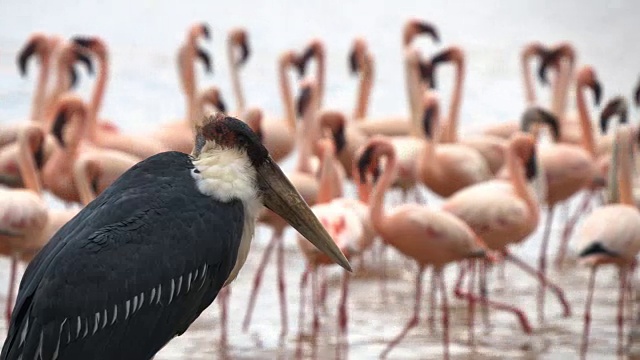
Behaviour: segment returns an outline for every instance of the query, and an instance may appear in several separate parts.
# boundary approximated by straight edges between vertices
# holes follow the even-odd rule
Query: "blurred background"
[[[109,50],[110,75],[101,115],[117,124],[123,132],[141,134],[156,125],[183,117],[185,104],[177,76],[176,53],[191,24],[204,21],[212,28],[212,41],[201,43],[213,56],[214,75],[198,72],[199,86],[218,85],[228,104],[233,104],[226,53],[226,34],[232,27],[246,27],[253,53],[241,72],[247,105],[262,107],[268,115],[283,113],[277,82],[277,57],[286,49],[302,50],[312,37],[324,40],[327,53],[327,84],[325,106],[350,111],[354,105],[357,79],[349,74],[347,56],[355,36],[365,37],[377,64],[369,114],[376,116],[406,114],[407,103],[404,79],[401,36],[404,23],[411,18],[425,19],[440,29],[441,45],[421,39],[418,45],[427,56],[453,43],[462,47],[466,55],[466,79],[461,116],[461,132],[475,133],[484,125],[519,118],[525,106],[519,54],[525,44],[536,39],[547,45],[569,40],[577,50],[577,65],[590,64],[597,70],[605,100],[615,95],[631,96],[640,75],[639,2],[630,0],[590,1],[500,1],[496,0],[470,1],[432,0],[428,1],[334,0],[312,1],[275,0],[263,2],[242,0],[226,1],[95,0],[21,1],[1,0],[0,5],[0,124],[11,123],[27,118],[36,75],[21,78],[16,68],[16,54],[33,31],[64,35],[96,35],[104,38]],[[289,334],[284,341],[278,340],[279,320],[272,267],[267,274],[250,333],[243,333],[240,328],[252,275],[271,231],[259,229],[249,261],[232,287],[228,346],[219,345],[219,313],[215,302],[186,334],[172,341],[155,359],[266,358],[293,358],[300,342],[304,348],[303,357],[333,358],[335,342],[335,296],[330,298],[320,339],[310,339],[297,333],[298,280],[304,264],[290,235],[287,241],[287,273],[289,296]],[[586,270],[574,268],[565,273],[551,273],[565,289],[574,309],[572,318],[562,319],[556,302],[548,300],[548,320],[527,337],[519,331],[511,315],[492,313],[493,329],[480,331],[476,348],[466,346],[465,305],[454,302],[452,313],[452,359],[564,359],[577,358],[586,286]],[[403,281],[389,281],[389,298],[382,301],[376,275],[352,283],[348,356],[359,359],[374,358],[403,325],[413,305],[413,264],[391,255],[389,276]],[[597,297],[591,337],[591,358],[610,358],[615,350],[615,298],[613,294],[608,302],[606,296]],[[393,352],[391,358],[442,358],[440,331],[430,332],[423,323]],[[536,282],[507,267],[507,280],[495,284],[496,296],[511,299],[534,314]],[[452,66],[439,73],[439,90],[446,107],[452,86]],[[539,239],[539,234],[515,251],[532,263],[537,257]],[[601,276],[601,294],[617,289],[614,271]],[[87,97],[94,82],[82,70],[79,93]],[[331,291],[338,294],[338,271],[329,274]],[[548,98],[548,87],[540,97]]]

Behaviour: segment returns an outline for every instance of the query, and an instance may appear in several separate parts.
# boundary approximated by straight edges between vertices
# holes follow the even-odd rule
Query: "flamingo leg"
[[[482,312],[483,320],[485,328],[490,328],[490,321],[488,309],[489,307],[489,294],[487,284],[487,262],[482,260],[479,264],[479,283],[481,298],[482,308]]]
[[[449,311],[448,304],[447,291],[444,279],[444,275],[443,271],[438,271],[437,275],[439,280],[441,301],[442,313],[443,338],[444,346],[444,359],[449,359],[449,348],[450,344],[449,329]]]
[[[583,335],[582,339],[581,352],[581,358],[585,358],[588,347],[588,342],[590,325],[591,321],[591,308],[593,297],[594,288],[595,282],[596,277],[597,265],[592,267],[589,282],[588,292],[585,306],[584,321]]]
[[[304,325],[305,313],[305,306],[306,302],[305,295],[305,290],[307,286],[309,274],[310,274],[310,270],[308,265],[303,272],[301,276],[300,285],[300,301],[298,321],[299,321],[299,335],[302,335]]]
[[[281,314],[281,326],[282,326],[280,335],[281,339],[285,337],[288,331],[288,317],[287,313],[286,292],[286,283],[284,269],[285,268],[284,261],[284,245],[283,241],[277,241],[277,269],[278,275],[277,279]]]
[[[512,312],[518,319],[524,332],[527,334],[532,334],[532,328],[526,316],[522,310],[512,306],[502,303],[494,301],[489,300],[484,296],[478,296],[470,292],[464,292],[461,287],[458,288],[456,288],[454,293],[457,298],[461,299],[465,299],[471,302],[482,302],[483,306],[494,308],[498,310]],[[486,274],[481,265],[480,278],[481,279],[486,276]]]
[[[627,270],[623,265],[619,269],[619,294],[617,314],[618,346],[618,355],[622,355],[623,346],[624,314],[625,300],[627,289],[628,284],[627,283],[628,276],[627,275]]]
[[[475,302],[468,302],[468,318],[469,336],[469,340],[470,344],[475,344]],[[469,284],[469,293],[472,293],[475,286],[476,273],[476,268],[477,260],[473,259],[469,261],[469,266],[471,273]]]
[[[567,317],[571,316],[571,309],[563,290],[557,285],[552,282],[542,273],[536,270],[524,261],[516,256],[509,252],[504,252],[505,258],[520,268],[524,271],[538,279],[540,283],[544,283],[544,287],[545,286],[549,287],[552,292],[556,294],[557,297],[563,308],[563,316]]]
[[[561,239],[561,242],[559,248],[558,253],[554,262],[556,267],[560,267],[562,264],[564,262],[569,241],[573,232],[575,226],[581,215],[585,214],[589,209],[592,200],[595,194],[595,190],[590,190],[589,192],[584,194],[583,199],[581,203],[574,213],[568,220],[565,225]]]
[[[312,306],[313,320],[312,325],[314,337],[315,337],[318,331],[320,326],[319,317],[318,300],[319,302],[318,295],[318,270],[319,269],[315,268],[311,270],[311,275],[312,279],[311,282],[312,292],[311,296],[312,300]]]
[[[408,332],[418,324],[419,320],[420,305],[421,301],[422,287],[422,280],[424,271],[424,267],[420,266],[416,278],[416,289],[415,298],[414,313],[412,317],[401,332],[392,340],[386,348],[381,354],[380,358],[385,358],[392,349],[400,343],[402,339],[406,336]]]
[[[381,243],[379,264],[381,264],[381,286],[381,290],[383,302],[386,305],[388,297],[387,284],[387,267],[386,254],[387,244],[382,241]]]
[[[541,251],[539,259],[539,270],[542,276],[546,277],[546,269],[547,265],[546,261],[546,257],[550,234],[553,221],[554,210],[554,206],[550,205],[546,220],[545,228],[541,247]],[[544,320],[544,307],[546,287],[546,282],[541,282],[538,291],[538,299],[537,303],[538,309],[538,320],[541,324]]]
[[[249,328],[258,293],[262,280],[266,266],[271,255],[273,249],[276,243],[280,241],[280,234],[274,231],[271,239],[267,245],[264,251],[262,258],[260,262],[253,281],[253,287],[250,295],[246,313],[243,322],[243,331],[246,332]]]
[[[319,298],[321,307],[324,312],[326,312],[326,301],[328,293],[328,283],[326,274],[323,268],[317,268],[316,271],[319,272],[320,282],[320,289]]]
[[[343,276],[342,287],[342,291],[341,298],[339,304],[338,324],[339,332],[339,338],[343,339],[342,343],[344,343],[346,347],[348,344],[348,337],[347,333],[348,329],[348,317],[347,302],[350,277],[349,273],[346,271],[344,271]],[[338,343],[340,344],[342,342],[339,339]],[[335,348],[340,349],[340,345]]]
[[[435,267],[434,267],[431,274],[430,282],[429,305],[429,312],[427,320],[430,331],[435,331],[435,315],[437,311],[436,306],[436,297],[438,289],[437,279],[438,273]]]
[[[219,302],[221,313],[220,321],[221,323],[221,343],[226,346],[228,337],[227,338],[228,308],[228,300],[231,294],[231,290],[230,286],[226,286],[220,291],[219,296],[220,300]]]
[[[11,266],[8,293],[7,298],[6,311],[6,315],[7,329],[9,326],[10,322],[13,308],[13,304],[15,295],[15,289],[16,277],[18,261],[18,254],[13,252],[11,259]]]

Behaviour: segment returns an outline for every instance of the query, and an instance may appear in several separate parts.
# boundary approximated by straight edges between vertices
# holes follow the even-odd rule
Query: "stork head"
[[[219,113],[207,117],[196,130],[195,146],[192,153],[199,190],[223,201],[238,199],[244,202],[257,197],[266,207],[280,216],[316,247],[345,269],[352,270],[347,260],[298,192],[271,157],[259,138],[246,123]],[[227,197],[231,193],[236,195]]]

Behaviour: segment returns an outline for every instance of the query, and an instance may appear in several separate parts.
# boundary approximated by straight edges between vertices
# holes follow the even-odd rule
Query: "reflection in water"
[[[233,26],[247,25],[254,53],[242,73],[248,104],[262,106],[272,116],[283,114],[277,91],[275,65],[278,54],[287,48],[300,48],[311,36],[319,36],[328,43],[327,104],[340,110],[353,107],[355,81],[347,75],[347,50],[356,34],[365,36],[376,59],[376,74],[370,113],[377,116],[406,113],[400,46],[400,28],[405,19],[416,15],[438,24],[444,44],[459,43],[468,54],[468,76],[461,119],[465,133],[487,124],[517,117],[524,107],[518,57],[523,44],[535,38],[544,42],[573,41],[578,49],[580,63],[594,64],[605,87],[605,99],[615,94],[629,95],[638,75],[638,46],[637,18],[640,2],[631,1],[596,2],[566,1],[507,2],[491,0],[482,2],[434,1],[325,1],[302,5],[297,1],[283,0],[260,3],[245,1],[212,2],[200,0],[188,3],[150,0],[135,2],[116,0],[107,2],[62,0],[56,2],[28,1],[0,1],[0,122],[23,119],[29,108],[33,79],[23,80],[16,73],[14,57],[22,42],[34,29],[69,35],[81,33],[102,35],[110,47],[113,75],[109,82],[103,113],[126,132],[141,133],[155,124],[168,121],[183,114],[183,101],[175,70],[175,52],[187,26],[193,21],[208,20],[213,27],[213,44],[206,44],[214,52],[216,75],[203,78],[202,85],[216,83],[227,94],[229,81],[223,55],[225,50],[224,33]],[[227,346],[221,346],[219,306],[210,306],[185,334],[171,341],[154,359],[285,359],[298,357],[324,359],[339,356],[360,359],[377,358],[390,339],[397,334],[412,313],[415,266],[393,252],[384,269],[376,256],[366,259],[364,269],[354,274],[350,282],[348,342],[337,339],[337,308],[342,272],[327,271],[328,291],[325,307],[318,307],[320,323],[315,337],[308,322],[299,335],[297,316],[289,316],[289,334],[281,340],[274,267],[266,269],[262,296],[257,300],[251,331],[243,333],[241,323],[256,267],[270,233],[260,228],[250,258],[232,287],[229,310]],[[535,321],[536,280],[509,263],[503,279],[491,268],[487,285],[491,299],[524,309],[533,326],[533,335],[525,335],[511,312],[489,311],[486,322],[478,315],[473,347],[469,343],[467,303],[450,295],[451,357],[457,359],[577,359],[582,329],[588,271],[572,263],[549,274],[565,291],[574,313],[567,319],[559,302],[547,301],[547,317],[542,325]],[[589,348],[589,358],[610,358],[617,346],[615,313],[617,284],[616,271],[603,269],[597,280]],[[428,317],[441,315],[438,308],[422,307],[420,323],[390,354],[390,358],[442,358],[442,328],[439,321],[429,330]],[[291,235],[286,240],[286,281],[291,284],[287,299],[290,314],[297,314],[299,299],[297,287],[304,264]],[[541,242],[538,233],[514,251],[532,264]],[[446,69],[439,80],[445,104],[452,85]],[[0,261],[0,289],[6,289],[9,263]],[[449,285],[456,279],[457,266],[449,266],[445,272]],[[86,94],[93,82],[82,79],[81,93]],[[433,45],[421,44],[427,53],[434,51]],[[382,288],[379,279],[384,272],[388,279]],[[438,206],[439,201],[429,197],[429,205]],[[552,230],[554,241],[559,234],[559,227]],[[635,312],[630,308],[626,313],[630,318]]]

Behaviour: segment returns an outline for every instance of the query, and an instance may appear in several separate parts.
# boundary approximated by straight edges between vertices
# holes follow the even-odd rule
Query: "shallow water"
[[[504,2],[493,0],[483,2],[443,1],[321,1],[305,3],[283,0],[260,3],[248,1],[225,2],[193,1],[187,7],[176,1],[62,1],[52,2],[28,0],[18,2],[0,1],[0,122],[15,122],[27,116],[35,71],[27,80],[18,77],[14,56],[28,35],[36,29],[68,36],[80,33],[101,35],[109,44],[113,71],[102,114],[117,123],[125,132],[142,133],[152,125],[181,117],[184,111],[174,63],[176,47],[193,21],[206,21],[213,27],[213,42],[205,45],[214,55],[215,76],[200,76],[200,86],[219,85],[231,105],[224,40],[227,29],[240,25],[248,27],[253,54],[242,74],[248,104],[264,107],[269,115],[282,113],[276,85],[276,60],[279,53],[288,48],[301,49],[309,38],[319,36],[328,43],[328,72],[325,104],[342,109],[352,109],[356,81],[348,75],[346,56],[353,37],[363,35],[376,57],[376,80],[369,113],[374,117],[406,112],[400,45],[401,25],[411,15],[432,21],[439,27],[443,44],[460,44],[466,52],[468,73],[462,115],[462,131],[470,132],[489,123],[517,118],[524,105],[519,68],[519,53],[524,43],[536,39],[546,43],[569,39],[576,45],[580,62],[594,65],[604,86],[604,99],[617,94],[630,95],[638,76],[639,37],[637,21],[640,3],[632,1],[554,1]],[[552,271],[550,276],[564,288],[573,307],[573,315],[565,320],[554,297],[547,298],[547,321],[541,326],[536,321],[534,280],[508,264],[504,283],[493,274],[490,281],[492,298],[524,307],[534,327],[533,336],[523,336],[512,314],[492,313],[490,331],[478,324],[475,347],[467,346],[466,307],[449,292],[451,307],[451,354],[453,359],[569,359],[578,357],[587,274],[585,269],[571,265],[561,272]],[[240,330],[254,271],[270,232],[260,228],[248,261],[232,288],[228,347],[220,346],[219,309],[214,303],[184,335],[173,340],[155,359],[266,358],[294,358],[297,345],[299,278],[304,265],[290,231],[286,244],[289,315],[289,334],[281,343],[279,336],[280,324],[273,267],[268,269],[249,334]],[[377,357],[387,343],[402,327],[413,311],[414,265],[396,255],[389,262],[388,298],[382,296],[379,282],[380,266],[368,261],[369,276],[356,274],[350,284],[348,357],[360,359]],[[617,273],[605,268],[599,276],[594,306],[589,358],[613,358],[616,350]],[[336,345],[336,307],[339,291],[340,271],[331,272],[327,309],[316,344],[305,334],[301,342],[305,357],[334,358]],[[391,358],[442,358],[440,323],[434,333],[429,332],[424,321],[390,354]],[[514,250],[534,265],[540,242],[539,233]],[[452,69],[445,69],[439,80],[444,94],[449,94]],[[5,289],[9,262],[1,261],[0,289]],[[457,274],[453,265],[446,274],[450,289]],[[92,84],[84,75],[80,93],[87,94]],[[425,42],[420,45],[430,53],[440,48]],[[429,314],[424,296],[423,319]],[[554,236],[562,229],[554,226]],[[62,204],[50,201],[56,208]]]

